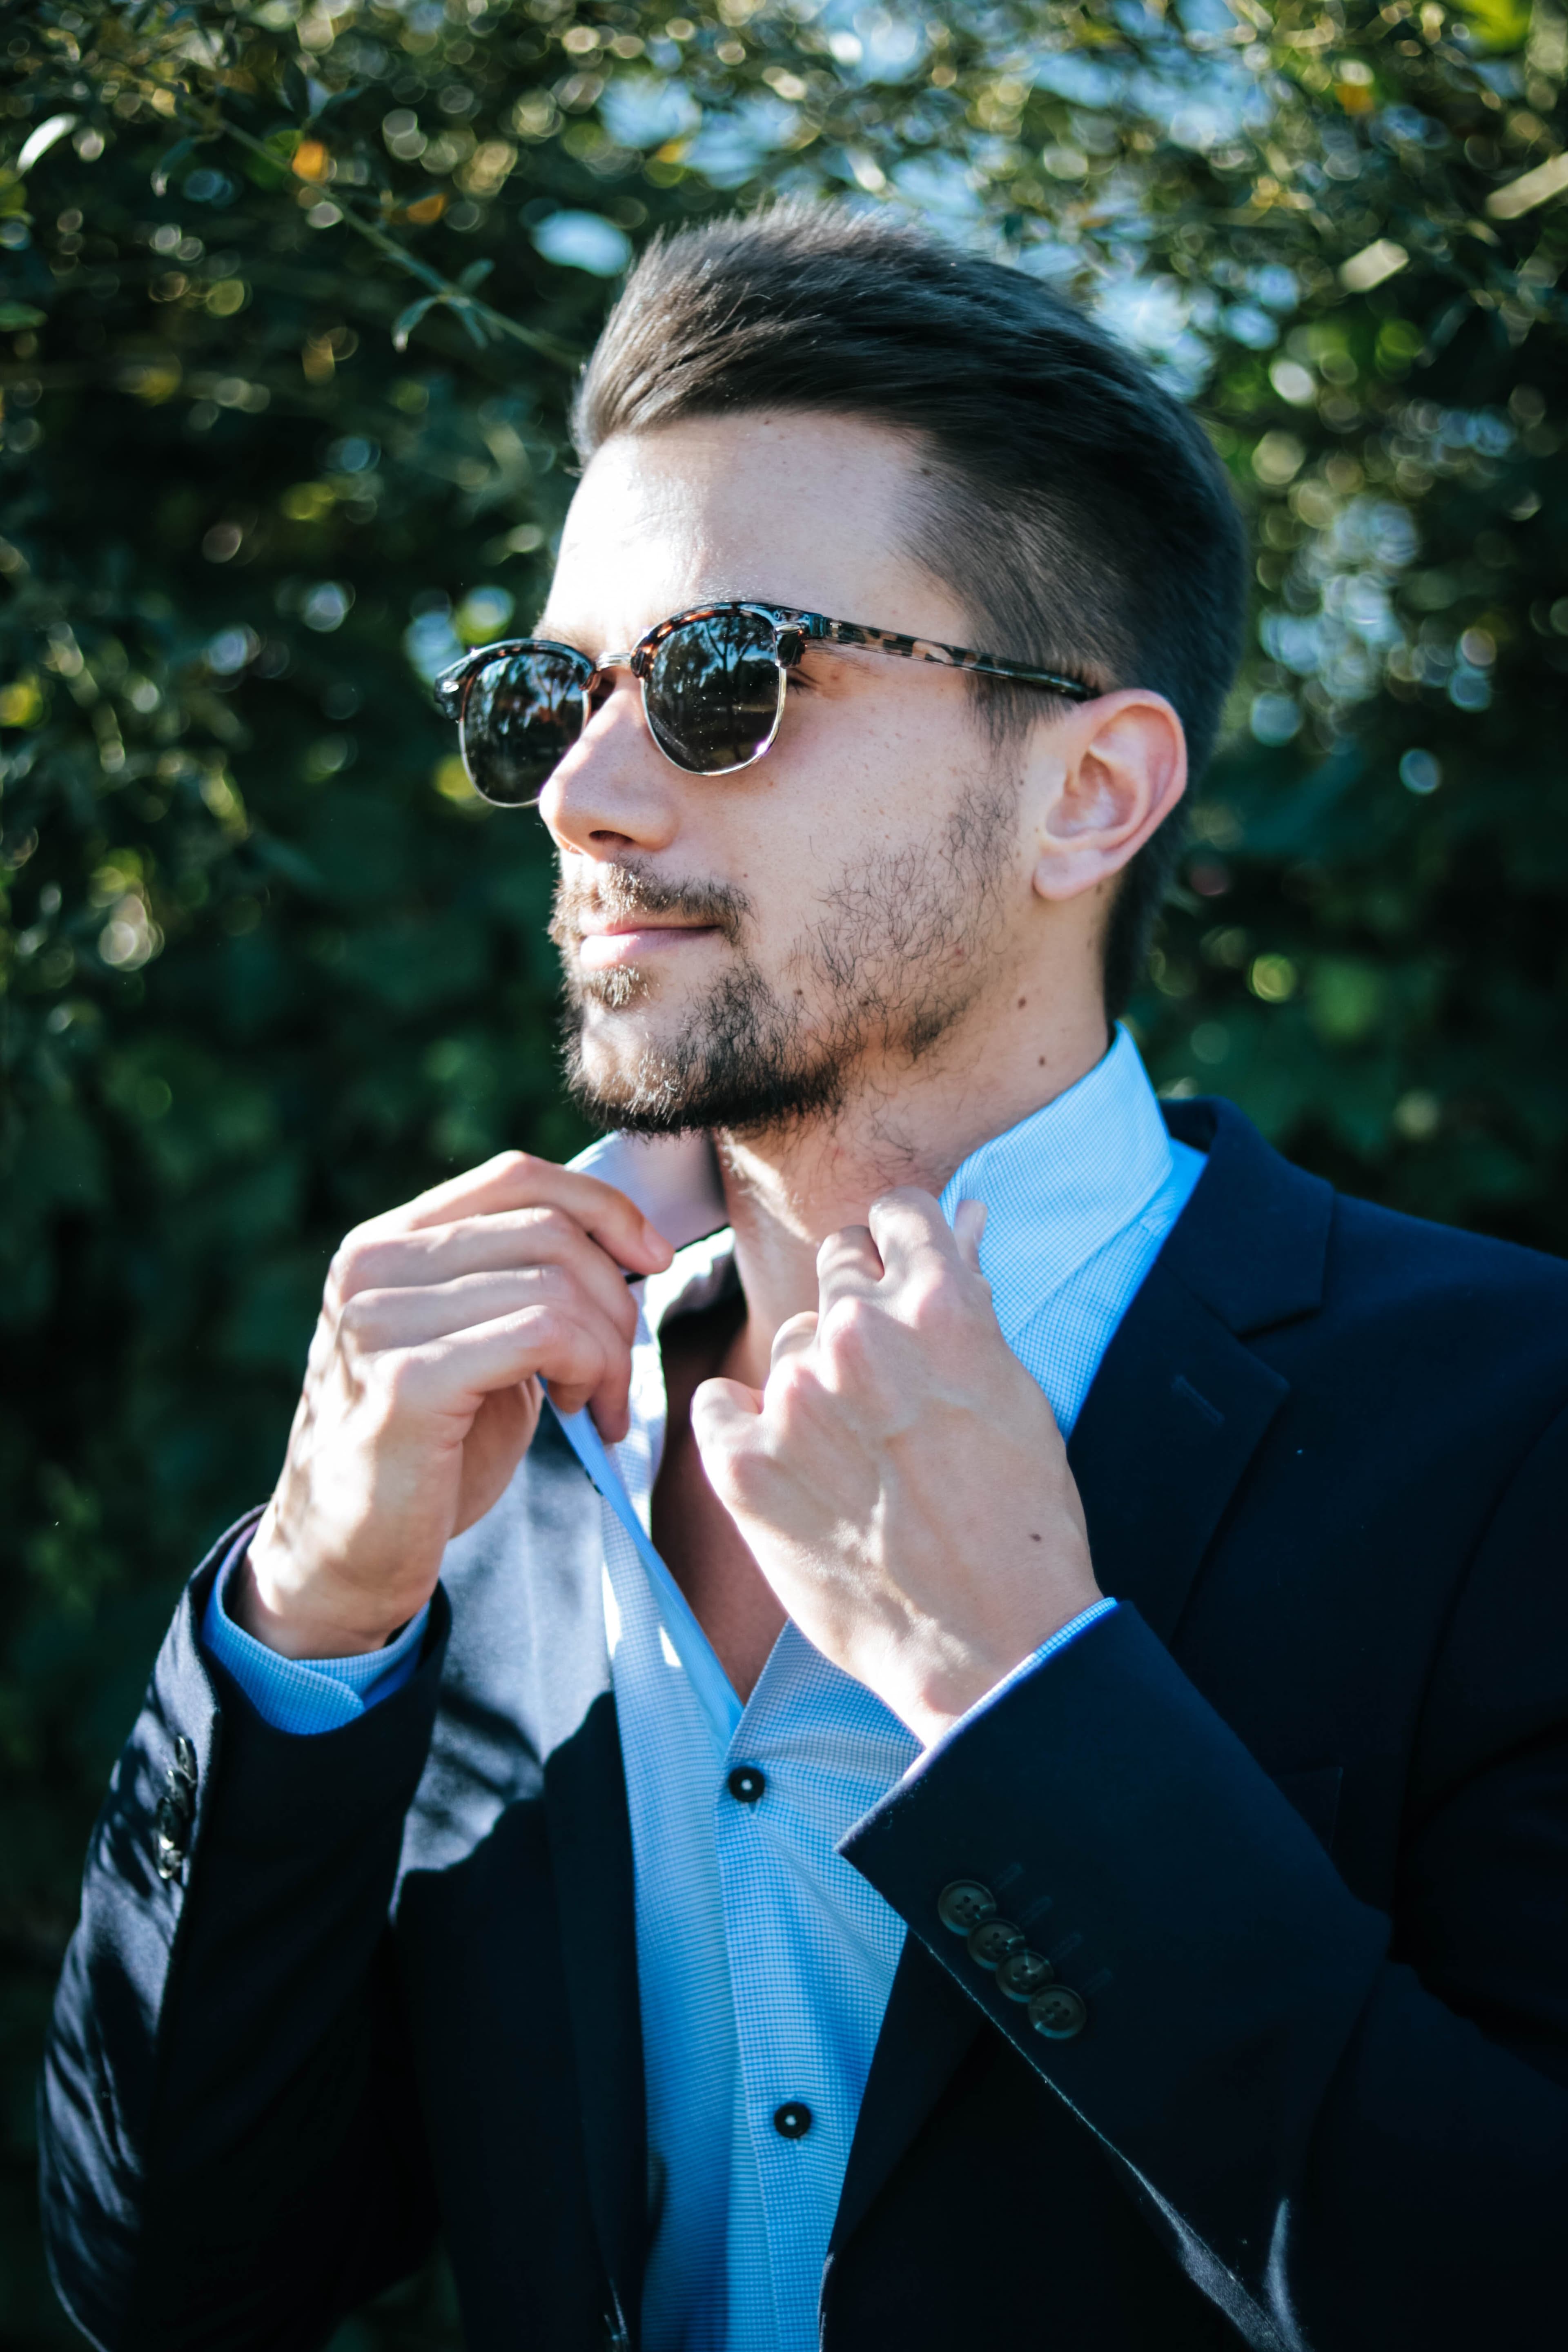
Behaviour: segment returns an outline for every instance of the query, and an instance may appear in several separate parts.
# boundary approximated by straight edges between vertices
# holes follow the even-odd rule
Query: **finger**
[[[819,1323],[818,1314],[814,1311],[803,1311],[782,1323],[774,1338],[770,1357],[770,1375],[788,1358],[809,1351],[816,1337]]]
[[[508,1151],[462,1176],[435,1188],[374,1223],[378,1230],[410,1232],[466,1218],[536,1206],[561,1208],[627,1270],[640,1276],[664,1269],[673,1257],[673,1249],[624,1192],[596,1178],[556,1165],[531,1154]]]
[[[987,1220],[987,1206],[981,1201],[966,1199],[957,1202],[952,1226],[963,1261],[976,1275],[981,1274],[980,1247]]]
[[[843,1297],[870,1295],[883,1277],[884,1266],[868,1226],[851,1226],[830,1234],[820,1245],[816,1261],[819,1287],[819,1312],[825,1317]]]
[[[405,1234],[350,1235],[336,1255],[333,1280],[340,1303],[366,1292],[432,1287],[475,1276],[545,1267],[554,1268],[592,1296],[631,1339],[637,1328],[637,1307],[620,1266],[561,1209],[536,1207]]]
[[[362,1353],[417,1345],[485,1324],[528,1308],[549,1305],[603,1317],[615,1330],[619,1344],[629,1349],[637,1320],[624,1283],[609,1269],[612,1286],[605,1297],[562,1268],[541,1265],[466,1276],[450,1282],[359,1291],[344,1302],[338,1327],[344,1344]]]
[[[689,1410],[691,1431],[705,1471],[715,1492],[724,1500],[729,1488],[728,1467],[731,1458],[753,1435],[763,1407],[762,1396],[743,1383],[727,1379],[711,1379],[700,1384],[693,1393]]]
[[[534,1377],[543,1378],[560,1410],[571,1412],[590,1402],[615,1419],[617,1405],[624,1422],[630,1355],[603,1318],[571,1315],[556,1305],[531,1307],[405,1349],[387,1350],[374,1359],[375,1377],[390,1386],[395,1412],[421,1419],[451,1417],[466,1423],[486,1395]]]
[[[947,1269],[963,1263],[956,1236],[946,1221],[934,1196],[916,1187],[901,1187],[884,1195],[871,1204],[868,1213],[870,1231],[889,1277],[901,1283],[924,1261],[929,1264],[933,1255]]]

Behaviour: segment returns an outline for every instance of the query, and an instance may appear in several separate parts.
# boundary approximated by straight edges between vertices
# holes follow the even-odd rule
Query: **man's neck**
[[[833,1116],[759,1134],[715,1139],[747,1314],[726,1352],[725,1372],[758,1389],[764,1385],[775,1334],[787,1318],[817,1306],[816,1252],[823,1238],[847,1226],[865,1224],[872,1201],[902,1184],[939,1193],[968,1154],[1066,1092],[1097,1065],[1108,1046],[1104,1011],[1097,1004],[1075,1019],[1029,1020],[1026,999],[1014,1006],[1015,1021],[997,1021],[967,1054],[958,1039],[927,1067],[868,1074]]]

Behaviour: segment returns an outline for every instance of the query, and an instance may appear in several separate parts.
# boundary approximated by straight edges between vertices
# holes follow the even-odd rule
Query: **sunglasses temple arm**
[[[794,626],[805,639],[848,645],[904,658],[930,659],[933,656],[919,652],[911,643],[906,646],[884,642],[887,634],[815,614],[805,615]],[[1037,686],[1075,700],[1092,699],[1095,690],[1081,681],[1022,665],[987,659],[965,653],[952,665],[978,674]],[[961,649],[943,646],[942,652],[957,655]]]

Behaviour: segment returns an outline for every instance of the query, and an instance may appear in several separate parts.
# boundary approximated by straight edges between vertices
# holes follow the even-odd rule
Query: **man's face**
[[[552,929],[566,971],[574,1088],[589,1110],[621,1127],[754,1129],[835,1111],[859,1088],[889,1090],[922,1058],[959,1050],[959,1036],[992,992],[1007,986],[1030,898],[1030,857],[1018,828],[1017,755],[1000,754],[979,720],[970,684],[955,670],[865,652],[813,647],[791,679],[778,740],[754,766],[716,779],[687,775],[663,758],[642,719],[637,684],[619,670],[580,740],[550,780],[540,803],[562,863]],[[746,596],[950,643],[973,643],[975,622],[902,551],[921,485],[918,446],[876,425],[832,417],[744,415],[611,440],[592,461],[573,503],[541,635],[599,654],[628,649],[652,624],[705,600]]]

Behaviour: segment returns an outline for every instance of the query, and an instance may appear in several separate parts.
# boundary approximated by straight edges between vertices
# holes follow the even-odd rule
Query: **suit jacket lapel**
[[[1083,1500],[1097,1580],[1106,1593],[1132,1601],[1162,1641],[1169,1643],[1202,1557],[1241,1476],[1288,1392],[1288,1383],[1257,1357],[1159,1261],[1104,1359],[1073,1434],[1068,1455]]]
[[[1183,1214],[1110,1342],[1073,1433],[1068,1454],[1084,1503],[1097,1578],[1105,1592],[1131,1601],[1162,1640],[1170,1643],[1203,1556],[1254,1454],[1289,1393],[1289,1383],[1245,1344],[1246,1337],[1314,1311],[1321,1303],[1332,1198],[1331,1188],[1280,1160],[1230,1105],[1205,1102],[1167,1107],[1167,1118],[1177,1137],[1207,1150],[1207,1165]]]
[[[1239,1481],[1289,1392],[1289,1383],[1244,1344],[1244,1336],[1313,1311],[1321,1301],[1332,1192],[1279,1159],[1230,1105],[1208,1101],[1168,1106],[1167,1120],[1179,1138],[1208,1151],[1208,1166],[1105,1354],[1068,1449],[1086,1510],[1097,1577],[1102,1591],[1131,1601],[1168,1643],[1203,1556]],[[912,1934],[907,1938],[862,2102],[829,2254],[841,2252],[985,2021]]]

